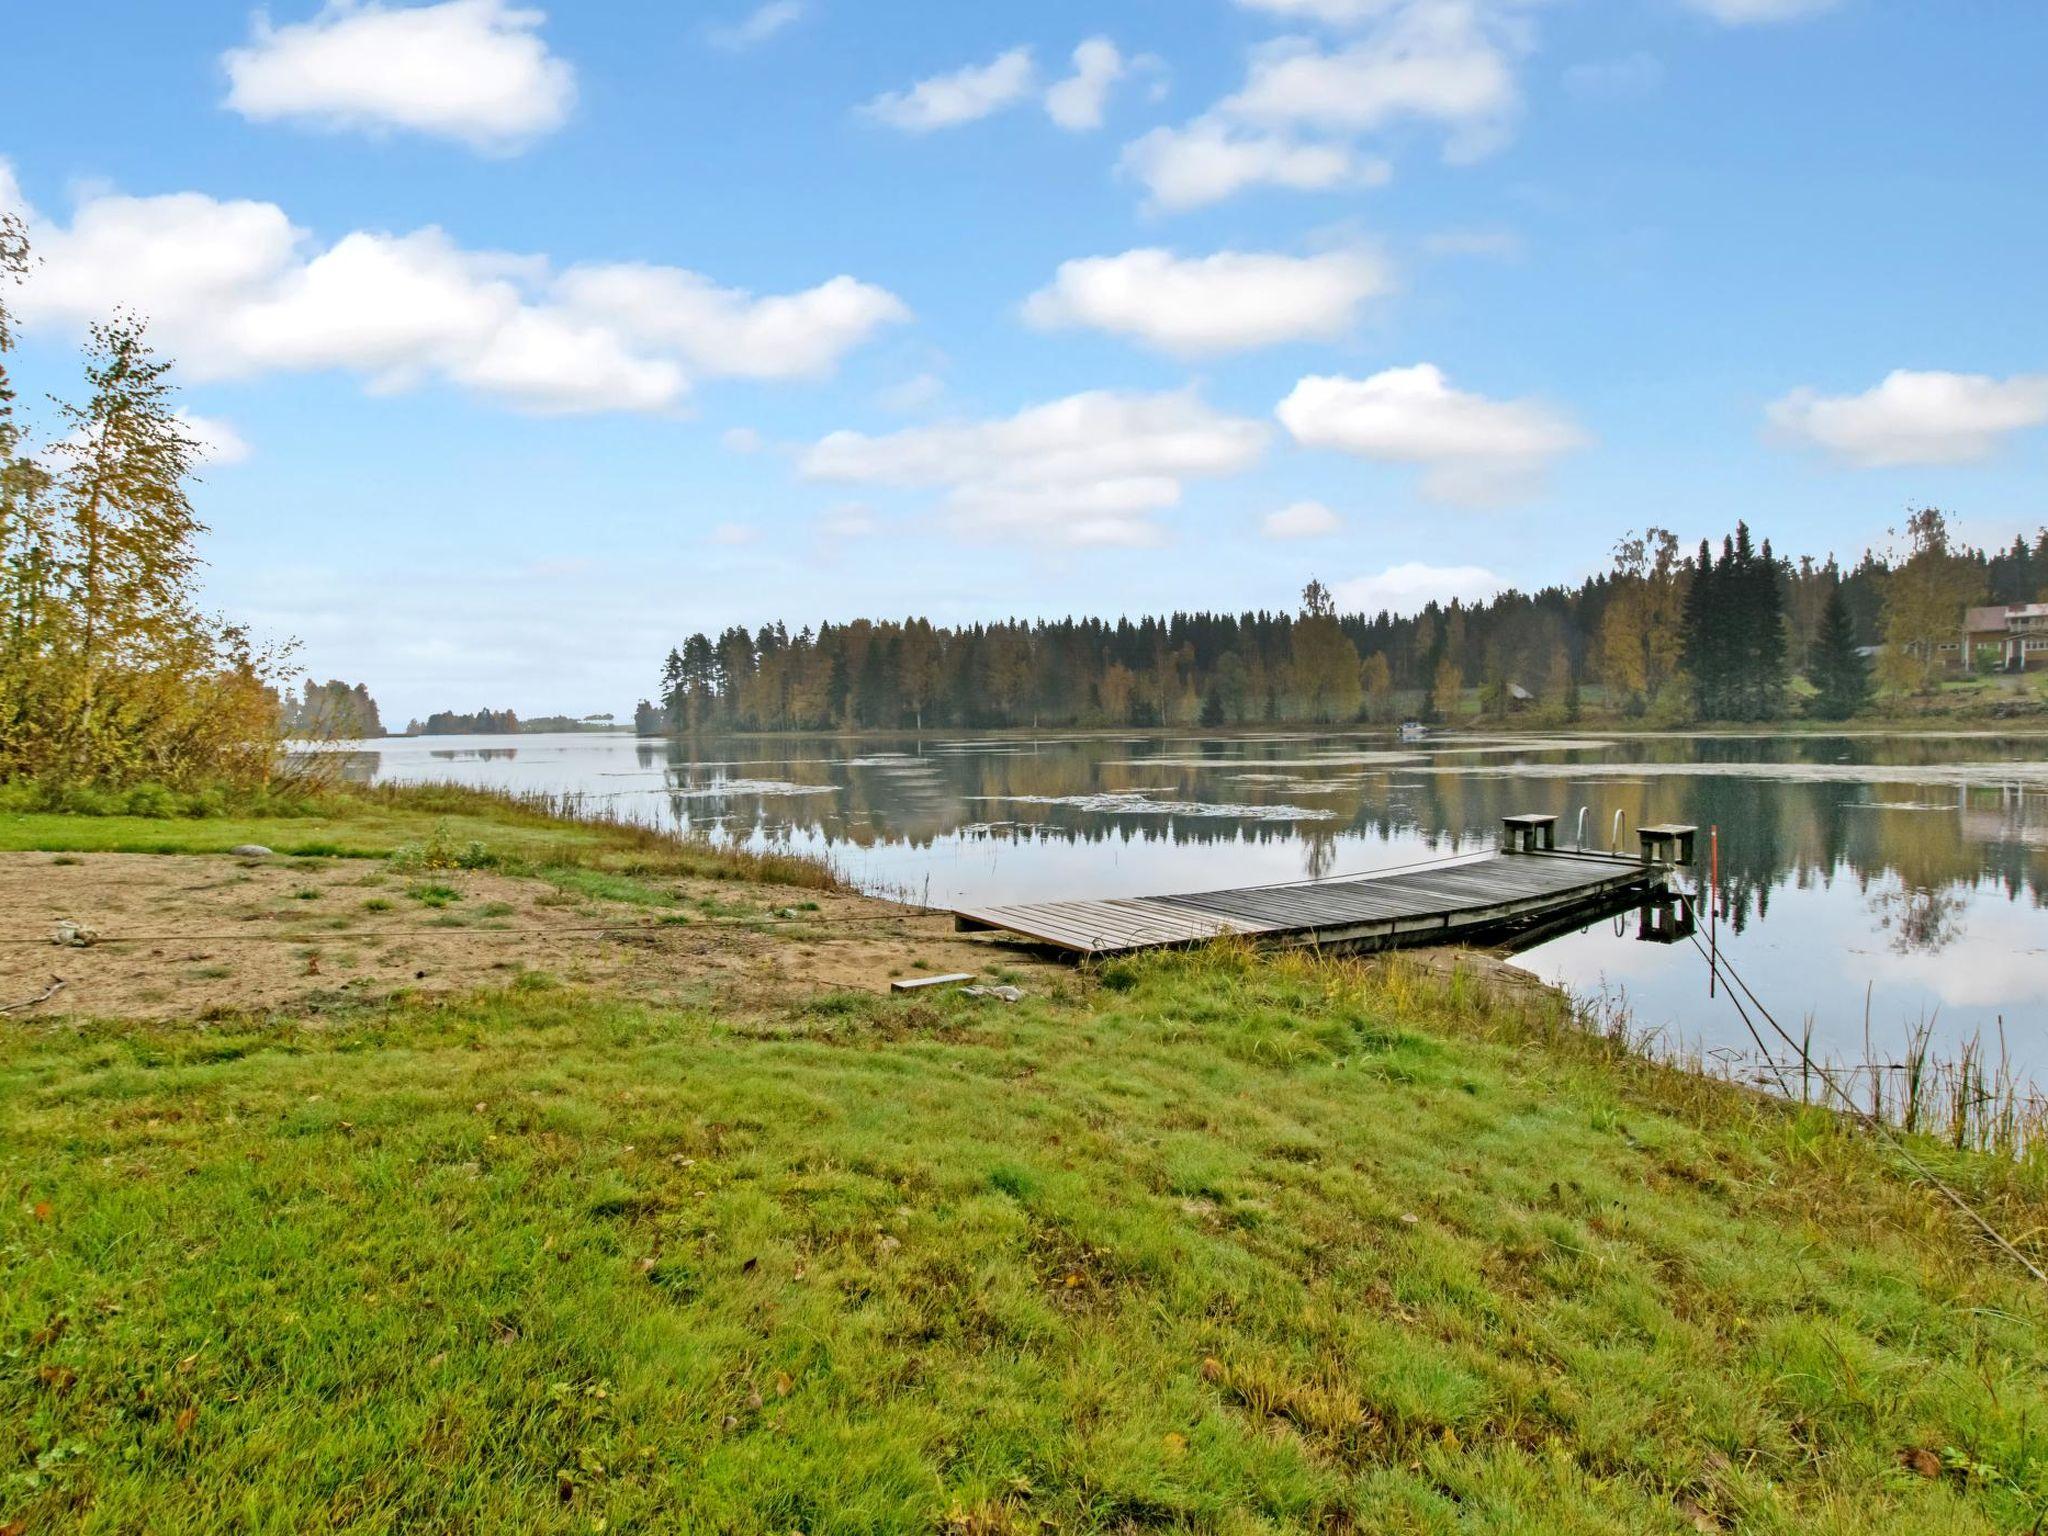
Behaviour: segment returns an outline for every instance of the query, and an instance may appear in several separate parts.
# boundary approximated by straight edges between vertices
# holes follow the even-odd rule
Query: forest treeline
[[[1719,543],[1685,551],[1674,534],[1654,527],[1620,540],[1610,568],[1576,586],[1506,592],[1486,603],[1430,603],[1414,616],[1338,614],[1326,588],[1311,581],[1297,612],[1185,613],[1138,619],[1015,620],[948,629],[920,618],[826,624],[791,635],[782,623],[693,636],[668,654],[655,698],[640,703],[635,724],[644,735],[714,730],[1384,722],[1408,714],[1441,720],[1477,708],[1494,717],[1525,709],[1562,724],[1579,718],[1593,689],[1604,712],[1654,720],[1768,720],[1795,712],[1842,719],[1868,706],[1878,688],[1898,695],[1932,689],[1957,659],[1965,607],[1977,602],[2029,602],[2048,594],[2048,531],[1994,554],[1961,546],[1940,509],[1912,511],[1892,553],[1868,552],[1850,569],[1829,558],[1782,558],[1740,523]]]
[[[385,734],[379,707],[364,685],[332,680],[318,685],[309,677],[304,683],[301,697],[285,691],[279,700],[279,715],[284,734],[294,739],[322,741],[377,738]]]

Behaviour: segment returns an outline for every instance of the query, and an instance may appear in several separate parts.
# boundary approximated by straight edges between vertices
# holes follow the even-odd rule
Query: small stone
[[[96,931],[69,918],[56,922],[52,943],[62,947],[90,947],[100,942],[100,934]]]
[[[229,851],[231,856],[254,858],[264,858],[273,856],[273,850],[260,844],[249,843],[233,846]]]

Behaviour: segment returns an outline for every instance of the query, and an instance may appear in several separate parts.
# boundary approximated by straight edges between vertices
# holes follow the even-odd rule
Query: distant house
[[[2021,672],[2048,664],[2048,602],[2022,605],[1971,607],[1965,615],[1962,655],[1964,664],[1974,666],[1983,658],[2000,671]]]

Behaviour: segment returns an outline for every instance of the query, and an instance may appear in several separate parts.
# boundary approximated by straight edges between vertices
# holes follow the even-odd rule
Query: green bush
[[[437,823],[431,835],[424,843],[410,842],[400,845],[389,857],[394,868],[410,871],[476,870],[494,867],[500,862],[499,857],[480,841],[473,839],[459,845],[453,841],[445,821]]]

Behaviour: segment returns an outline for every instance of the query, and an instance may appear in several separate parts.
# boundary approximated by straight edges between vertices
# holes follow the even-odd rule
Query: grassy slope
[[[1212,955],[1147,962],[1021,1005],[829,996],[796,1013],[649,1007],[543,989],[303,1024],[0,1030],[0,1423],[0,1526],[36,1531],[421,1529],[886,1531],[1201,1528],[1215,1530],[1969,1532],[2027,1529],[2048,1503],[2043,1298],[1831,1123],[1638,1065],[1569,1030],[1550,1000],[1502,1006],[1410,973]],[[1930,1479],[1899,1465],[1909,1448],[1952,1464]]]

